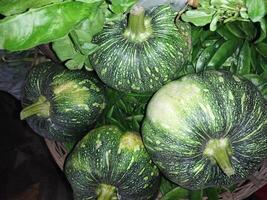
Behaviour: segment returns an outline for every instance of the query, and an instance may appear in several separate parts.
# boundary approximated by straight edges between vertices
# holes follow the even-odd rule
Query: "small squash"
[[[23,110],[20,112],[21,119],[25,119],[34,131],[44,137],[59,141],[71,141],[76,140],[88,131],[90,125],[91,125],[95,122],[102,112],[105,106],[105,100],[104,89],[99,82],[93,75],[81,70],[79,71],[72,71],[51,62],[46,62],[32,68],[26,78],[23,94],[22,101]]]
[[[97,44],[100,47],[89,57],[92,65],[100,78],[104,83],[113,88],[123,92],[134,92],[138,93],[153,92],[160,88],[163,84],[180,76],[184,65],[189,59],[191,48],[191,42],[190,28],[189,24],[181,22],[175,23],[176,13],[168,6],[159,6],[145,11],[141,6],[135,6],[131,11],[128,18],[118,22],[107,22],[104,27],[103,31],[96,35],[93,39],[93,43]]]
[[[159,178],[159,172],[157,168],[152,162],[146,150],[138,133],[132,132],[123,132],[115,126],[111,125],[105,125],[90,131],[75,147],[68,157],[65,163],[65,174],[71,185],[73,190],[74,199],[77,200],[93,199],[104,200],[118,199],[125,200],[139,200],[152,199],[158,194]]]
[[[191,189],[197,189],[216,186],[228,186],[246,179],[250,175],[255,172],[267,156],[267,103],[256,87],[251,82],[244,78],[225,71],[207,71],[199,74],[191,74],[163,86],[152,98],[148,105],[142,131],[144,142],[153,161],[157,164],[159,168],[169,179],[182,186]]]

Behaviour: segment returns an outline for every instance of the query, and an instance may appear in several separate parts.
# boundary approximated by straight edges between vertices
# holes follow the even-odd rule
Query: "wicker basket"
[[[239,183],[235,190],[232,192],[225,192],[221,194],[220,193],[219,199],[222,200],[240,200],[244,199],[248,197],[266,184],[267,184],[267,161],[265,161],[258,171],[255,173],[245,181]],[[68,153],[64,146],[60,143],[58,142],[45,139],[45,141],[52,156],[57,164],[61,170],[63,170],[64,162],[66,157]]]

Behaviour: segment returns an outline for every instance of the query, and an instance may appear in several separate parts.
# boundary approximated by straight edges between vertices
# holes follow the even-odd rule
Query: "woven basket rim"
[[[246,180],[239,183],[234,191],[230,192],[231,191],[227,191],[219,195],[219,200],[240,200],[244,199],[248,197],[265,185],[267,182],[267,159],[258,170],[251,176]],[[47,139],[44,139],[47,146],[54,160],[58,166],[63,172],[64,168],[64,162],[68,154],[68,152],[62,143],[55,141]],[[207,200],[206,196],[205,198],[204,196],[203,200]]]

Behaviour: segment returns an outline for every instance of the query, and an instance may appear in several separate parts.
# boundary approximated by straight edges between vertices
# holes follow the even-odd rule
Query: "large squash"
[[[146,150],[138,133],[130,132],[123,132],[115,126],[108,125],[94,129],[88,134],[77,144],[65,163],[65,171],[67,178],[72,186],[74,198],[76,200],[94,199],[103,200],[119,199],[124,200],[151,200],[158,194],[159,172],[157,168],[152,162]]]
[[[78,139],[87,132],[91,125],[95,122],[102,112],[105,106],[105,100],[104,89],[99,80],[94,77],[94,75],[82,70],[78,71],[74,71],[68,70],[60,65],[47,62],[34,67],[30,71],[26,78],[22,100],[23,109],[21,112],[21,119],[25,119],[33,130],[40,135],[50,139],[61,141],[73,141]]]
[[[238,182],[245,179],[255,171],[267,156],[267,104],[263,97],[254,85],[244,78],[237,76],[225,71],[207,71],[202,73],[187,75],[162,87],[152,98],[148,105],[145,118],[142,129],[144,143],[153,160],[164,174],[171,180],[180,185],[192,189],[196,189],[214,186],[227,186]]]
[[[190,28],[189,24],[179,22],[175,25],[175,19],[176,13],[172,11],[169,6],[162,6],[145,11],[142,7],[135,6],[130,13],[129,18],[118,22],[113,23],[109,22],[105,24],[103,31],[93,38],[93,42],[99,46],[98,50],[90,56],[90,60],[100,79],[109,86],[124,92],[135,92],[139,93],[148,92],[153,92],[160,88],[163,84],[180,76],[180,73],[185,63],[189,58],[191,48],[190,41]]]

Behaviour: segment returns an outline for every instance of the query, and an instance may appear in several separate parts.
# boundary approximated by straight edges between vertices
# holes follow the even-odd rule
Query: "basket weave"
[[[219,200],[241,200],[247,198],[266,184],[267,184],[267,162],[266,160],[257,172],[256,172],[246,180],[238,184],[236,188],[233,192],[225,192],[221,194],[220,193]],[[61,170],[63,170],[64,162],[68,153],[64,145],[58,142],[46,139],[45,140],[45,141],[52,156],[57,164]],[[208,198],[202,198],[204,199],[202,200],[206,199]]]

